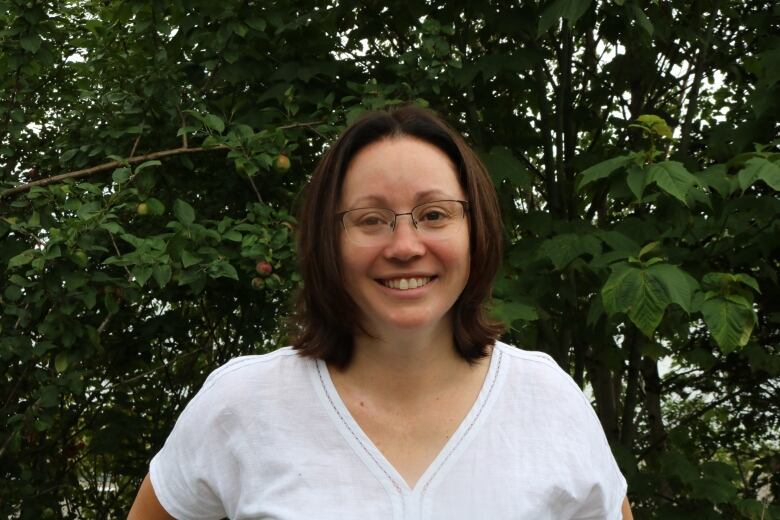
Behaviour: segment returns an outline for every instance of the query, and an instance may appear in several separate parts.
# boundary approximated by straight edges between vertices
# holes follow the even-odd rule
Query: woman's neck
[[[355,338],[352,360],[346,368],[341,370],[330,371],[342,384],[401,403],[413,403],[423,396],[429,396],[451,388],[475,369],[456,352],[451,327],[445,325],[437,330],[390,334],[386,334],[372,338],[361,334]]]

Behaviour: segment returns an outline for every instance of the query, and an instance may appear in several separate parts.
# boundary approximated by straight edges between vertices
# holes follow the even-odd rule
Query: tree
[[[284,319],[297,284],[293,245],[296,199],[323,148],[362,111],[409,102],[425,104],[448,116],[479,150],[497,185],[504,214],[507,246],[503,271],[495,285],[495,312],[511,326],[505,339],[523,348],[546,350],[589,392],[629,484],[630,497],[640,518],[780,518],[777,393],[780,370],[778,143],[778,7],[768,1],[699,0],[688,2],[558,0],[519,3],[449,2],[436,8],[424,2],[341,4],[236,1],[3,2],[0,11],[0,304],[0,356],[6,368],[1,380],[0,513],[21,518],[122,518],[152,455],[161,445],[179,411],[210,371],[234,355],[273,349],[287,337]],[[290,158],[290,169],[274,166],[280,154]]]

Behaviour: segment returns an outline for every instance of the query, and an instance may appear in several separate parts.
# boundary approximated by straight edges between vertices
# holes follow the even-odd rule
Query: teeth
[[[431,277],[422,277],[418,278],[404,278],[388,280],[383,280],[382,283],[387,287],[395,289],[404,290],[415,289],[425,285],[431,281]]]

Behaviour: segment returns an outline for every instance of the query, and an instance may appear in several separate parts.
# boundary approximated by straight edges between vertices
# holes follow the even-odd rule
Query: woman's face
[[[463,219],[449,238],[439,239],[421,233],[413,226],[410,216],[398,216],[394,231],[381,243],[370,245],[355,244],[341,228],[340,257],[345,288],[361,311],[361,323],[372,334],[419,328],[451,327],[450,310],[467,284],[470,266],[468,218]],[[344,179],[340,201],[340,211],[367,207],[386,208],[398,213],[410,212],[417,205],[439,200],[465,200],[465,194],[457,178],[455,167],[447,156],[435,146],[413,138],[401,137],[382,140],[365,147],[352,159]]]

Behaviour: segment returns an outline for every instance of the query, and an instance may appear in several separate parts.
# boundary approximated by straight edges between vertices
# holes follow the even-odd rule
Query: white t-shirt
[[[457,430],[412,489],[362,431],[338,395],[324,362],[302,357],[288,347],[266,355],[238,357],[213,372],[182,413],[161,451],[152,459],[150,471],[153,488],[164,509],[179,519],[231,519],[318,520],[599,519],[618,520],[627,485],[615,462],[595,412],[576,384],[549,356],[496,343],[488,373],[477,400]]]

